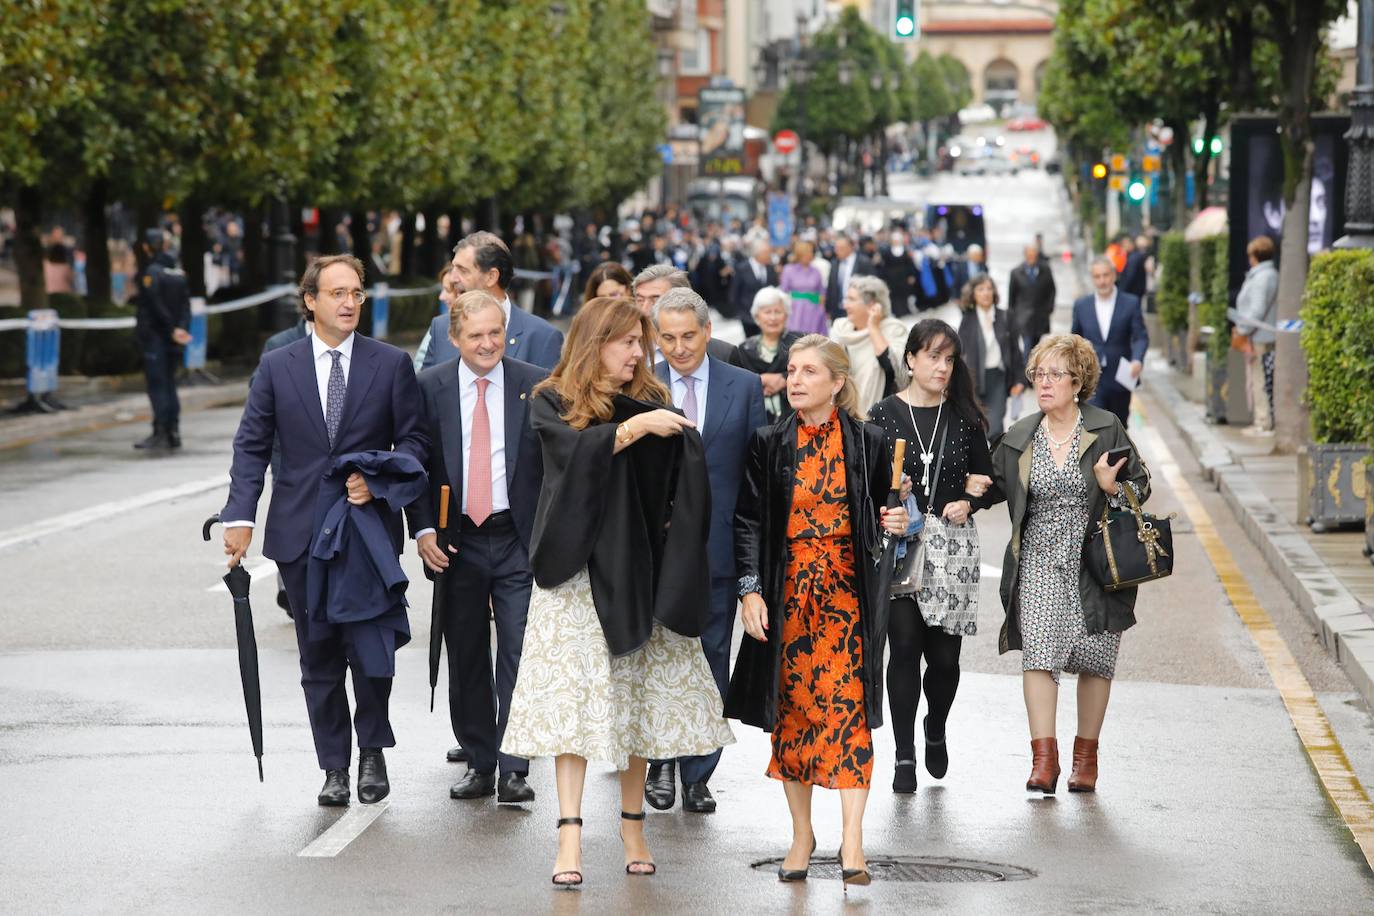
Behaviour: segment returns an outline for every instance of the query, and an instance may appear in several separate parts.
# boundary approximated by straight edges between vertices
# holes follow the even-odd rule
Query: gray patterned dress
[[[1082,546],[1089,521],[1088,486],[1077,459],[1083,426],[1077,426],[1063,469],[1055,465],[1043,422],[1034,436],[1026,522],[1023,532],[1019,576],[1021,584],[1019,602],[1023,670],[1048,670],[1058,683],[1061,672],[1092,675],[1112,679],[1121,641],[1120,633],[1087,634],[1079,590]]]

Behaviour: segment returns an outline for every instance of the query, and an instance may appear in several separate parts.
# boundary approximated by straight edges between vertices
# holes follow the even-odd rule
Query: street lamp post
[[[1350,146],[1345,189],[1345,235],[1334,243],[1334,248],[1355,248],[1374,249],[1374,0],[1360,0],[1358,10],[1356,86],[1351,97],[1351,126],[1344,136]]]

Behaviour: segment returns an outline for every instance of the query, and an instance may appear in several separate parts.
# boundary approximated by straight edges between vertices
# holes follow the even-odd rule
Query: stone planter
[[[1363,550],[1364,554],[1374,564],[1374,456],[1365,460],[1363,477],[1364,483],[1365,515],[1365,546]]]
[[[1244,355],[1234,350],[1229,350],[1225,363],[1219,363],[1208,353],[1205,360],[1205,396],[1206,416],[1209,422],[1241,426],[1248,426],[1252,421],[1252,413],[1248,404],[1246,388],[1246,369]]]
[[[1362,461],[1372,453],[1368,446],[1348,443],[1322,444],[1309,443],[1298,452],[1299,472],[1299,518],[1311,526],[1312,530],[1319,533],[1338,528],[1364,526],[1369,510],[1367,504],[1369,473]]]

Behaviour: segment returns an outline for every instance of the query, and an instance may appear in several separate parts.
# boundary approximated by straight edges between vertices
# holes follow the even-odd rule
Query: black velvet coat
[[[735,531],[737,571],[742,581],[757,576],[758,589],[768,608],[767,641],[759,642],[746,634],[742,642],[725,702],[725,715],[771,732],[776,720],[780,682],[785,578],[788,559],[787,524],[791,509],[796,458],[797,418],[794,413],[771,426],[756,430],[751,438],[746,468],[736,508]],[[883,662],[888,620],[888,601],[877,593],[877,558],[880,552],[879,509],[885,505],[890,485],[891,457],[879,427],[859,421],[842,411],[839,415],[843,439],[863,648],[862,680],[866,718],[870,729],[883,725]]]
[[[671,438],[648,436],[613,455],[616,427],[627,418],[662,407],[617,395],[613,420],[576,430],[559,416],[564,408],[558,395],[547,389],[532,397],[531,424],[542,445],[544,477],[534,523],[530,563],[535,581],[542,588],[555,588],[587,567],[596,610],[611,653],[619,657],[647,643],[655,621],[683,636],[700,637],[709,605],[710,584],[706,554],[711,502],[702,440],[694,428]]]

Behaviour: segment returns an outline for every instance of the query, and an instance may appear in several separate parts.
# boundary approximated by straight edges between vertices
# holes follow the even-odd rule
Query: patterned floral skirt
[[[735,741],[722,712],[722,700],[699,639],[685,637],[655,624],[647,644],[619,658],[610,655],[593,600],[589,577],[585,568],[566,583],[551,589],[533,588],[519,670],[501,750],[508,755],[529,758],[572,754],[626,769],[632,756],[655,760],[706,754]]]
[[[869,788],[873,765],[872,737],[866,721],[862,676],[863,651],[853,553],[849,536],[791,539],[784,597],[781,668],[778,717],[772,736],[773,754],[766,774],[773,778],[831,788]]]

